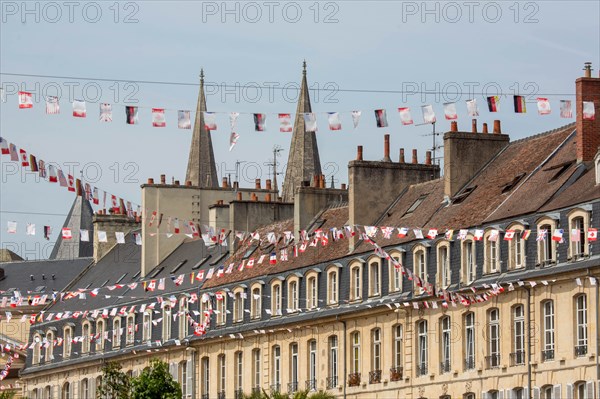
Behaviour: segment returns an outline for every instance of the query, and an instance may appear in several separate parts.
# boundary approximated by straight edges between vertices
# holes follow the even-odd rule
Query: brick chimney
[[[592,72],[591,63],[587,62],[584,69],[585,72],[584,77],[578,78],[575,83],[576,85],[576,126],[577,134],[576,138],[577,152],[577,158],[578,162],[587,162],[593,160],[600,146],[600,107],[600,78],[596,78],[592,77]],[[594,102],[594,107],[596,111],[595,120],[583,120],[583,102]]]

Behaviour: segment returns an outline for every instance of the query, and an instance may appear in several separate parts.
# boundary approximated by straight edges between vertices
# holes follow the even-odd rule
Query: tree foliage
[[[132,379],[130,399],[182,399],[182,391],[179,383],[175,381],[169,372],[168,364],[156,358],[151,360],[150,366],[145,368],[141,374],[136,378]]]
[[[130,377],[125,373],[121,371],[122,366],[117,362],[108,362],[103,365],[102,370],[102,375],[101,384],[97,386],[96,396],[101,398],[130,399],[131,381]]]

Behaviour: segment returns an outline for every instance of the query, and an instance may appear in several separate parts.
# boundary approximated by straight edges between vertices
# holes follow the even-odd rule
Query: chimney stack
[[[418,162],[417,149],[413,149],[412,152],[412,164],[418,164]]]
[[[399,163],[405,163],[405,153],[404,148],[400,148],[399,155]]]
[[[390,156],[390,136],[389,134],[385,134],[384,137],[384,156],[382,161],[385,162],[392,162]]]
[[[222,188],[228,188],[228,184],[227,177],[223,177],[222,180]]]
[[[261,188],[261,179],[255,179],[255,188],[256,190],[260,190]]]
[[[427,165],[431,165],[432,163],[432,152],[430,151],[426,151],[426,157],[425,164]]]
[[[147,183],[147,184],[152,185],[154,184],[154,179],[152,178],[148,178]]]
[[[493,133],[496,134],[501,134],[501,124],[500,120],[494,120],[493,129]]]
[[[161,174],[160,177],[160,184],[166,184],[166,176],[165,174]]]
[[[584,68],[585,73],[584,77],[576,79],[576,136],[577,158],[577,162],[588,162],[593,160],[600,146],[600,110],[600,78],[592,78],[592,68],[591,63],[587,62]],[[595,110],[595,120],[584,119],[583,110],[583,102],[591,102]]]
[[[356,160],[358,161],[362,161],[363,159],[363,147],[362,145],[357,147],[357,156]]]
[[[477,119],[472,119],[472,133],[477,133]]]
[[[487,123],[483,123],[482,133],[487,134],[488,134],[488,125]]]
[[[271,179],[267,179],[266,182],[266,190],[267,190],[271,191],[272,189],[272,183]]]
[[[344,190],[346,190],[346,183],[342,183],[341,185],[341,189]]]
[[[458,130],[457,121],[453,121],[452,120],[451,125],[450,131],[453,132],[458,132]]]
[[[237,199],[238,201],[242,201],[242,192],[237,192]]]

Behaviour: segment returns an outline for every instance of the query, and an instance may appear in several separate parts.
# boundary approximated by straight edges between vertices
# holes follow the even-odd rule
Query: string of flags
[[[317,115],[324,114],[330,131],[342,130],[342,124],[339,112],[325,112],[323,113],[306,113],[302,114],[307,132],[317,132]],[[235,131],[236,122],[240,112],[204,112],[204,122],[207,130],[218,130],[217,123],[217,114],[229,114],[230,119],[231,131]],[[166,109],[150,107],[151,115],[150,121],[153,127],[167,127]],[[125,124],[136,125],[140,123],[139,106],[125,106]],[[291,132],[293,127],[291,113],[277,113],[277,118],[280,132]],[[191,129],[191,110],[177,110],[177,128],[182,129]],[[72,116],[78,118],[87,118],[87,113],[86,101],[77,99],[72,102]],[[113,109],[110,103],[99,103],[99,121],[104,122],[113,122]],[[21,91],[18,94],[18,105],[20,109],[33,109],[33,96],[31,92]],[[46,114],[51,115],[60,114],[59,97],[49,95],[46,99]],[[543,97],[537,97],[536,102],[538,115],[548,115],[552,113],[552,109],[549,98]],[[252,113],[255,131],[260,132],[267,130],[267,113]],[[572,100],[559,100],[559,114],[561,118],[573,118]],[[443,112],[446,120],[458,120],[457,104],[453,102],[443,103]],[[513,113],[527,113],[526,97],[521,95],[513,95]],[[424,124],[437,122],[435,113],[431,104],[420,106]],[[595,120],[595,109],[593,101],[582,101],[582,108],[583,120]],[[387,109],[375,109],[374,114],[377,128],[388,128]],[[403,106],[398,108],[401,125],[414,125],[410,107]],[[500,112],[501,99],[505,96],[486,96],[488,112],[493,113]],[[469,117],[476,117],[480,115],[477,99],[466,100],[466,112]],[[355,110],[350,112],[354,129],[358,126],[363,111]]]

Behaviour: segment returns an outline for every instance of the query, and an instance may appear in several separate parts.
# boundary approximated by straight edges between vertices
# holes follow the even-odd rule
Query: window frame
[[[170,340],[172,335],[172,309],[170,304],[163,302],[162,313],[162,322],[161,337],[163,342]]]
[[[66,359],[70,358],[72,351],[73,329],[73,327],[69,325],[63,327],[63,358]]]
[[[291,313],[300,312],[300,279],[297,275],[292,275],[288,277],[286,284],[287,288],[287,307],[286,312]]]
[[[121,328],[122,328],[121,321],[121,317],[118,316],[113,318],[112,331],[112,347],[113,349],[117,349],[121,347],[121,339],[122,335]]]
[[[377,297],[382,295],[382,278],[381,267],[382,259],[375,256],[373,256],[368,259],[367,263],[368,267],[368,293],[369,297]]]
[[[476,334],[475,327],[476,329],[475,314],[473,311],[471,311],[464,314],[463,318],[464,324],[465,337],[464,342],[464,350],[465,370],[471,370],[475,369],[476,355]]]
[[[262,315],[262,284],[256,283],[251,286],[251,297],[252,295],[250,306],[251,304],[251,319],[260,319]],[[254,293],[258,290],[258,294]],[[255,297],[256,294],[259,297]]]
[[[308,272],[304,276],[306,283],[306,301],[305,305],[307,310],[313,310],[319,308],[319,272],[312,270]]]
[[[514,234],[513,239],[508,241],[508,270],[518,270],[524,268],[526,265],[526,241],[522,239],[522,235],[525,229],[524,225],[519,223],[515,223],[508,226],[506,230],[513,230]]]
[[[488,229],[484,234],[483,240],[484,244],[484,269],[486,274],[491,274],[500,273],[501,269],[501,242],[499,230],[497,235],[496,241],[490,241],[489,239],[493,231],[498,229]]]
[[[445,240],[441,240],[438,244],[436,248],[437,260],[437,273],[436,284],[446,290],[452,283],[451,275],[452,277],[451,268],[451,258],[450,260],[451,253],[450,242]],[[443,252],[445,252],[445,256],[441,256]]]
[[[334,305],[339,305],[339,267],[335,266],[330,266],[327,270],[327,305],[331,306]]]
[[[388,268],[389,292],[391,293],[402,292],[403,286],[403,276],[402,272],[403,258],[403,252],[397,251],[390,251],[389,255],[391,258],[388,262]],[[392,259],[396,260],[399,265],[397,268]]]
[[[413,247],[412,254],[413,252],[413,267],[414,275],[418,277],[423,281],[423,285],[419,287],[416,282],[416,279],[414,279],[413,286],[413,292],[417,295],[423,295],[427,292],[424,287],[428,280],[428,275],[427,270],[428,260],[427,247],[418,244]]]
[[[98,336],[98,339],[96,341],[95,350],[96,352],[101,351],[103,351],[105,347],[105,342],[104,335],[106,331],[106,323],[104,319],[100,318],[96,320],[96,336]],[[99,327],[102,326],[102,328]]]
[[[276,278],[271,284],[271,316],[274,317],[283,316],[282,307],[282,287],[283,285],[281,281]]]
[[[133,345],[135,342],[135,313],[129,313],[126,318],[126,345]]]
[[[142,342],[146,342],[151,340],[152,338],[152,326],[153,310],[151,309],[147,309],[143,312],[142,329]]]
[[[352,373],[361,373],[361,336],[360,331],[354,331],[350,333],[351,349],[351,353],[350,360],[351,358],[350,368]]]
[[[468,234],[466,238],[461,242],[461,280],[465,285],[469,285],[473,283],[477,278],[477,257],[476,242],[472,234]]]
[[[586,354],[589,346],[589,332],[588,307],[587,296],[585,293],[581,293],[574,296],[575,328],[575,332],[574,336],[576,349],[583,346],[586,348]]]
[[[178,335],[179,339],[183,339],[189,335],[189,324],[188,320],[189,304],[188,297],[182,296],[179,301],[178,324]]]
[[[576,208],[567,213],[569,230],[567,236],[569,241],[568,258],[572,260],[578,260],[588,256],[589,254],[589,244],[587,232],[590,225],[590,212],[584,210],[579,208]],[[571,241],[571,231],[576,228],[579,228],[580,233],[579,241]],[[581,223],[578,227],[576,223],[581,219]]]
[[[361,301],[363,296],[363,280],[362,276],[363,272],[363,262],[355,262],[350,265],[350,301],[353,302],[357,301]]]
[[[537,264],[544,266],[554,264],[556,263],[556,241],[552,240],[552,236],[557,226],[557,221],[549,217],[542,217],[536,223],[537,229],[536,234],[543,229],[547,230],[546,233],[545,239],[537,241]]]
[[[555,326],[556,328],[555,319],[555,312],[554,301],[550,299],[541,302],[542,312],[541,311],[542,319],[542,328],[543,332],[542,337],[542,352],[551,351],[555,351],[556,343]],[[553,359],[546,359],[544,360],[555,360]]]

